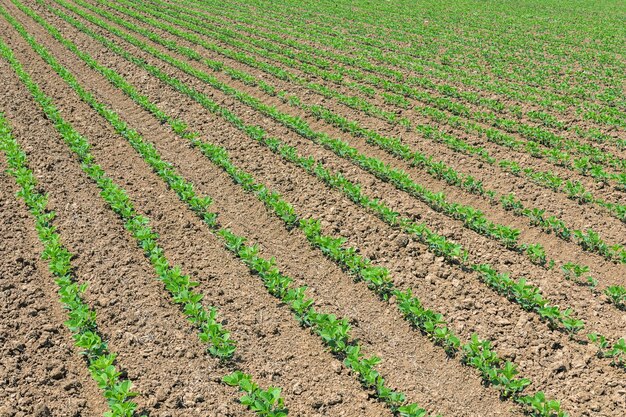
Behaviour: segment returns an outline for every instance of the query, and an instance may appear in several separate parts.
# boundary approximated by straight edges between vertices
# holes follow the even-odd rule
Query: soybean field
[[[461,0],[448,2],[423,0],[0,0],[0,417],[237,417],[242,416],[293,417],[562,417],[626,415],[626,2],[622,0]]]

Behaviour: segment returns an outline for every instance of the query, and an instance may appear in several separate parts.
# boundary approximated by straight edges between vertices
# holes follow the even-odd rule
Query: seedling
[[[609,298],[609,300],[619,308],[622,309],[626,309],[626,288],[618,285],[613,285],[615,286],[610,286],[606,288],[604,292]]]

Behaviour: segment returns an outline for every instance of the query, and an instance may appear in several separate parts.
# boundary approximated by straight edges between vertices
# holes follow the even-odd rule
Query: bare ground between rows
[[[589,310],[589,298],[588,289],[570,286],[571,290],[575,292],[574,297],[581,302],[572,305],[578,310],[583,311],[582,315],[589,320],[592,314],[584,314],[584,310]],[[568,246],[572,247],[580,252],[580,248],[573,244],[567,244],[555,238],[550,235],[546,235],[535,229],[532,229],[528,231],[535,234],[538,239],[528,240],[533,243],[541,240],[539,239],[551,238],[556,246],[555,253],[558,249],[562,250],[563,246],[568,247]],[[560,295],[560,286],[563,285],[563,280],[561,277],[558,282],[553,282],[547,287],[548,295],[555,298],[557,302],[561,299],[563,299],[563,294]],[[200,84],[199,81],[190,79],[189,77],[181,76],[177,70],[171,70],[174,74],[178,74],[180,78],[204,91],[211,91]],[[326,151],[320,149],[313,144],[313,149],[316,150],[315,154],[320,155],[324,155],[325,160],[335,162],[338,158]],[[341,170],[353,175],[361,171],[344,161],[338,161],[337,163],[346,168]],[[294,135],[294,134],[279,126],[275,131],[269,130],[273,133],[278,133],[278,137],[282,134],[284,138],[289,137],[289,142]],[[259,116],[251,112],[248,112],[242,116],[250,122],[254,123],[258,122]],[[588,263],[592,265],[605,265],[610,268],[614,268],[619,267],[607,262],[599,262],[597,261]],[[575,254],[568,254],[571,256],[577,255],[579,258],[571,258],[571,260],[578,261],[585,256],[598,258],[599,257],[587,254]],[[604,277],[608,277],[606,282],[610,282],[611,277],[616,277],[612,279],[619,279],[620,274],[610,275],[603,274]],[[548,254],[552,255],[553,242],[549,242],[545,245],[548,249]],[[622,316],[616,311],[611,312],[610,308],[606,308],[607,314],[611,314],[618,317]],[[478,206],[482,209],[488,209],[494,212],[494,208],[487,204]],[[318,123],[319,127],[338,135],[340,134]],[[271,125],[275,125],[275,123],[264,118],[260,118],[265,121],[264,126]],[[387,162],[390,162],[390,158],[386,155],[377,155]],[[416,171],[402,162],[395,161],[400,165],[404,164],[406,169],[410,172],[411,170]],[[149,60],[150,59],[146,54],[136,51],[139,56],[145,57]],[[372,180],[372,184],[383,186],[380,181]],[[298,141],[298,146],[302,146],[302,141],[297,137],[293,140]],[[606,320],[610,322],[604,325],[613,326],[609,323],[615,323],[620,321],[610,320]],[[208,94],[214,94],[216,97],[222,94],[212,91]],[[227,105],[238,105],[227,99]],[[235,83],[232,84],[245,90],[248,87],[236,85]],[[363,145],[358,148],[372,148],[368,145]],[[509,213],[502,213],[504,218],[504,216],[513,217]],[[459,190],[453,189],[452,193],[456,192],[460,194]],[[305,146],[312,146],[307,140]],[[603,299],[599,298],[598,301],[603,304]],[[431,188],[437,189],[437,185],[431,186]],[[560,257],[561,260],[570,260],[569,257],[564,259]],[[611,334],[616,335],[616,331],[614,329]],[[467,200],[472,201],[469,197],[473,196],[466,196]],[[573,304],[569,300],[566,304],[571,305]],[[518,219],[514,218],[511,221],[519,221]],[[368,174],[364,174],[366,177],[371,178]],[[437,183],[431,179],[431,183]],[[372,152],[377,152],[377,150],[373,150]],[[514,227],[519,225],[513,224]],[[170,71],[170,69],[166,69],[166,71]],[[248,118],[252,116],[252,120]],[[326,155],[328,155],[328,159],[326,159]],[[526,241],[524,238],[522,242]],[[379,154],[382,152],[378,151]]]
[[[428,78],[437,85],[452,85],[461,91],[475,93],[482,97],[491,99],[496,98],[501,102],[508,106],[517,105],[521,105],[525,113],[532,111],[541,111],[545,109],[538,105],[527,102],[520,102],[509,97],[500,96],[494,93],[486,94],[484,90],[477,89],[454,80],[447,80],[433,79],[431,75]],[[609,127],[597,124],[591,120],[587,120],[583,119],[577,114],[576,109],[571,108],[569,113],[565,113],[559,112],[558,118],[563,121],[569,126],[578,125],[586,129],[591,127],[598,128],[605,133],[609,134],[617,138],[619,137],[619,128]],[[302,43],[310,47],[332,53],[339,52],[326,45],[314,43],[307,39],[297,39],[292,36],[288,36],[289,39]],[[382,64],[411,77],[417,75],[418,79],[424,75],[414,74],[406,68],[401,68],[394,65]],[[524,116],[519,120],[532,125],[541,126],[536,121]],[[273,41],[247,33],[243,37],[248,37],[266,42],[273,42]],[[568,137],[575,138],[574,132],[570,130],[564,131],[552,130],[561,134],[572,135]],[[325,57],[324,59],[339,65],[346,66],[333,59]],[[352,48],[347,52],[360,54],[362,51]],[[285,48],[296,51],[298,50],[290,46],[280,44]],[[237,21],[237,23],[243,24],[253,29],[257,27]],[[436,96],[441,96],[438,92],[431,90]],[[465,105],[473,105],[471,103],[464,101]],[[265,26],[261,25],[260,27],[267,31]],[[224,15],[219,15],[219,18],[223,19]],[[384,75],[376,74],[384,78]],[[504,113],[511,116],[511,113]],[[203,13],[207,13],[204,9]],[[234,21],[230,17],[229,20]]]
[[[182,205],[176,201],[173,195],[171,201],[166,201],[166,195],[158,201],[153,201],[155,198],[145,197],[146,190],[151,190],[161,197],[161,193],[156,191],[163,184],[154,184],[150,181],[140,178],[141,174],[132,175],[132,181],[127,177],[131,175],[125,173],[132,169],[137,172],[142,163],[127,154],[132,151],[121,145],[122,151],[119,151],[118,145],[108,144],[113,148],[104,150],[105,146],[103,141],[103,149],[94,150],[94,153],[101,151],[109,157],[102,156],[103,165],[112,172],[122,170],[124,174],[118,174],[124,177],[123,182],[129,187],[131,196],[137,195],[137,201],[149,200],[144,202],[156,220],[155,223],[157,231],[162,231],[163,239],[163,244],[167,250],[171,250],[179,255],[173,255],[172,259],[181,261],[185,260],[184,266],[189,268],[201,275],[206,269],[206,254],[204,253],[208,244],[207,240],[211,238],[194,217],[189,213],[181,214]],[[456,363],[446,364],[445,358],[442,352],[438,352],[436,348],[430,347],[431,352],[422,352],[414,347],[428,342],[418,340],[422,337],[417,334],[412,333],[405,329],[408,332],[417,340],[399,340],[396,344],[402,346],[396,346],[395,353],[402,352],[404,348],[409,349],[410,355],[414,362],[418,362],[422,367],[427,368],[420,371],[420,375],[418,379],[427,379],[433,382],[432,387],[424,387],[422,383],[413,380],[410,385],[416,384],[417,388],[412,386],[407,387],[403,384],[399,384],[401,388],[409,392],[410,396],[420,396],[433,397],[432,403],[451,402],[451,400],[444,400],[444,398],[453,398],[457,397],[453,404],[443,406],[454,409],[462,406],[462,410],[454,411],[463,415],[477,415],[479,409],[490,404],[488,407],[493,407],[494,415],[499,415],[499,413],[507,412],[509,405],[505,404],[500,404],[493,393],[485,392],[479,385],[471,373]],[[449,381],[459,377],[459,374],[464,375],[463,379],[469,379],[468,384],[478,393],[467,390],[464,394],[463,399],[458,398],[460,396],[454,394],[455,388],[447,384],[440,386],[440,378],[443,377],[444,381]],[[331,265],[329,267],[323,268],[319,267],[314,277],[320,279],[324,276],[336,278],[341,280],[342,273]],[[344,276],[343,280],[347,288],[338,295],[339,300],[332,301],[333,304],[342,303],[341,298],[355,292],[350,279]],[[364,305],[372,303],[372,295],[366,290],[362,288],[360,297],[367,300],[364,302],[357,302],[354,300],[348,300],[352,305],[359,304]],[[346,403],[351,396],[347,393],[340,394],[341,402],[345,408],[354,406]],[[360,322],[366,314],[371,314],[371,308],[366,306],[359,309],[368,311],[363,312],[359,312],[357,319]],[[129,159],[128,164],[118,161],[120,160],[108,162],[109,158],[123,159],[122,155]],[[433,357],[441,357],[441,362],[435,366],[429,364]],[[379,343],[370,349],[383,352],[386,348]],[[249,216],[248,214],[244,215],[238,214],[238,223],[245,222],[244,218]],[[389,380],[393,383],[402,375],[389,375]],[[185,237],[193,232],[194,238],[192,243]],[[255,229],[263,229],[263,224],[251,226]],[[274,352],[281,352],[280,347],[274,345]],[[430,393],[431,390],[443,390],[443,393]],[[290,357],[291,368],[297,366]],[[333,401],[333,397],[327,395],[326,401]],[[414,393],[411,391],[420,391],[422,390],[426,391],[426,395],[420,392]],[[398,358],[397,361],[407,361],[410,359]],[[389,317],[383,317],[382,321],[390,321]],[[393,339],[401,339],[399,335],[392,336]],[[342,378],[348,377],[345,371],[343,371]],[[264,208],[259,204],[258,210],[264,211]],[[362,395],[356,394],[354,398],[362,398]],[[316,380],[316,385],[322,385],[322,382]],[[393,369],[385,369],[382,371],[389,371],[390,374]],[[430,405],[430,401],[424,401],[425,405]],[[172,207],[169,211],[162,206]],[[383,328],[388,327],[383,324],[378,325]],[[146,173],[145,175],[149,178],[152,174]],[[430,373],[430,375],[421,375],[421,373]],[[476,406],[468,406],[468,403],[472,403]],[[164,195],[170,192],[163,190]],[[169,242],[179,242],[170,245]],[[298,256],[299,259],[307,253]],[[307,267],[312,267],[312,261]],[[290,369],[293,374],[296,369]],[[330,291],[335,290],[337,288],[331,288]],[[159,227],[163,224],[163,230]],[[331,302],[323,302],[323,304],[327,304]],[[441,407],[440,403],[435,407]],[[406,380],[408,376],[402,377]],[[171,238],[166,240],[166,236]],[[262,345],[262,341],[257,343]],[[303,381],[301,385],[306,385]],[[93,123],[94,119],[89,121]],[[148,181],[146,184],[142,181]],[[176,214],[180,212],[180,216]]]
[[[40,256],[42,248],[36,237],[33,219],[15,194],[18,190],[15,180],[6,173],[7,166],[3,154],[0,158],[0,280],[0,375],[1,386],[0,391],[0,417],[43,417],[52,415],[62,417],[101,415],[107,408],[96,384],[92,381],[83,359],[73,344],[70,332],[63,324],[67,317],[60,304],[55,283]],[[5,112],[5,104],[0,102],[0,111]]]
[[[148,409],[154,416],[181,415],[205,415],[209,412],[222,412],[234,415],[248,415],[243,407],[235,403],[238,394],[235,389],[223,387],[218,381],[227,371],[215,360],[207,357],[193,330],[175,306],[171,305],[161,284],[154,279],[154,273],[141,253],[127,235],[121,222],[99,198],[98,190],[81,172],[66,146],[28,98],[30,94],[13,78],[14,89],[11,94],[13,108],[7,115],[19,125],[18,139],[28,154],[31,166],[41,185],[50,195],[49,206],[58,214],[57,225],[63,242],[74,255],[73,264],[77,278],[82,282],[89,282],[89,288],[83,297],[98,312],[98,325],[112,352],[118,353],[118,365],[132,381],[140,396],[136,399],[141,409]]]
[[[557,341],[552,341],[555,343],[548,342],[544,343],[540,341],[537,347],[536,352],[541,352],[546,354],[547,359],[542,361],[543,362],[535,366],[535,369],[540,366],[545,367],[549,363],[556,362],[553,364],[557,369],[561,365],[556,363],[562,357],[560,352],[558,352],[559,348],[558,347],[554,349],[546,348],[549,346],[555,346],[553,345],[559,346],[560,344],[557,337]],[[159,101],[163,103],[168,107],[175,107],[184,108],[187,113],[191,113],[189,115],[192,116],[198,115],[197,119],[199,120],[201,115],[200,113],[192,113],[191,112],[192,107],[187,103],[181,102],[183,103],[178,104],[173,100],[166,97],[159,97]],[[205,126],[206,130],[213,132],[222,128],[218,125],[209,125]],[[172,152],[175,158],[179,153],[184,152],[184,145],[183,147]],[[578,362],[576,368],[586,367],[586,364],[581,364],[580,360],[574,359],[574,362]],[[236,143],[238,140],[236,136],[236,131],[234,135],[230,133],[226,132],[226,137],[233,136],[233,139]],[[181,160],[185,162],[185,165],[189,164],[189,160],[194,159],[191,156],[187,157],[187,156]],[[459,280],[453,277],[452,282],[452,286],[458,286]],[[467,313],[462,311],[468,307],[465,304],[462,308],[458,309],[458,313],[465,314]],[[572,370],[572,374],[576,377],[576,375],[581,374],[580,369]],[[197,172],[200,167],[193,167],[189,168],[189,172]],[[550,357],[552,350],[556,350],[556,359]],[[144,129],[149,132],[156,128],[152,126],[149,126]],[[552,377],[551,373],[553,373],[555,369],[551,369],[551,371],[546,373],[546,377]],[[532,325],[532,317],[528,326],[529,328],[536,327],[536,323]],[[137,78],[141,79],[145,78],[139,71],[137,74]],[[229,191],[225,193],[227,195],[226,199],[231,199],[231,192]],[[433,284],[433,277],[432,276],[426,281],[430,284]],[[505,325],[507,320],[506,318],[511,316],[504,316],[506,317],[502,320],[502,324]],[[267,161],[266,160],[264,165],[271,166],[275,164],[267,164]],[[427,288],[428,292],[432,292],[434,290],[431,288]],[[245,148],[247,146],[244,144],[242,144],[241,149]],[[465,323],[461,323],[461,326],[465,327]],[[252,150],[251,153],[257,152],[257,150]],[[282,167],[278,169],[281,171],[285,168]],[[152,90],[157,91],[157,88],[152,88]],[[472,330],[466,330],[466,334]],[[300,189],[300,186],[297,186],[296,189]],[[223,187],[218,187],[217,190],[219,190]],[[566,354],[565,357],[567,358],[570,356]],[[499,310],[494,313],[499,314]],[[531,363],[530,368],[534,367]],[[302,245],[306,245],[305,241]],[[432,258],[429,262],[433,262]],[[445,276],[445,272],[441,273]],[[514,352],[517,348],[513,348]],[[512,355],[516,355],[515,351]],[[572,365],[564,365],[567,367]],[[219,135],[224,137],[224,134]],[[427,255],[425,259],[429,258]],[[440,278],[435,277],[436,280]],[[504,341],[503,345],[507,343]],[[160,91],[166,90],[165,88]],[[469,302],[470,301],[466,301],[466,304]],[[471,323],[468,327],[472,326]],[[141,121],[142,119],[136,119]],[[417,252],[414,249],[413,252]],[[475,290],[474,293],[478,293]],[[505,328],[510,326],[504,326]],[[202,162],[200,160],[200,165]],[[343,217],[342,215],[338,217]],[[345,217],[350,217],[349,215]],[[488,325],[484,327],[489,327]],[[452,288],[449,285],[448,287]],[[584,359],[582,363],[584,363]],[[280,225],[277,226],[280,227]],[[477,295],[480,296],[480,294]],[[205,116],[207,115],[202,115]],[[260,150],[259,153],[260,155]],[[295,187],[290,187],[293,188]],[[297,261],[297,256],[296,259]],[[449,273],[448,276],[449,278]],[[445,283],[445,278],[444,281]],[[471,302],[471,297],[470,300]]]
[[[516,178],[511,175],[504,173],[507,178],[497,182],[497,187],[506,187],[505,193],[513,189],[523,189],[525,194],[528,187],[535,191],[527,196],[522,195],[521,199],[526,202],[531,201],[531,206],[537,205],[536,199],[548,200],[542,207],[548,208],[556,204],[565,204],[567,208],[575,211],[579,211],[578,205],[564,196],[556,195],[550,191],[540,189],[538,186],[520,178]],[[600,215],[600,218],[592,217],[593,213],[586,211],[584,224],[580,227],[594,227],[602,232],[606,232],[605,223],[613,227],[610,237],[617,239],[621,239],[622,234],[613,228],[623,228],[624,226],[621,222],[613,218],[606,218]],[[256,90],[254,90],[255,94],[275,104],[280,108],[288,112],[304,115],[304,113],[296,109],[290,108],[282,103],[278,99],[269,98]],[[478,176],[488,183],[491,178],[500,178],[492,172],[489,175],[483,174],[480,165],[478,169],[474,169],[472,173]],[[321,129],[338,137],[343,137],[348,136],[332,128],[328,129],[326,125],[313,120],[313,124],[319,125]],[[214,74],[220,79],[243,89],[247,88],[241,84],[234,82],[223,74]],[[580,225],[579,216],[571,215],[565,215],[566,220],[573,221]],[[461,163],[465,163],[469,158],[465,156],[454,155],[456,164],[460,158]],[[429,153],[450,153],[452,152],[439,149],[430,150]],[[561,208],[558,214],[567,214],[570,210],[565,210]],[[606,271],[601,270],[596,275],[606,276]],[[470,194],[468,197],[473,201],[478,197]],[[507,183],[514,183],[515,187],[507,187]],[[164,34],[164,37],[170,39],[173,37]],[[489,208],[489,203],[483,200],[483,205],[486,204]],[[208,70],[203,65],[198,68]],[[487,166],[490,169],[495,171],[495,168]],[[242,67],[242,63],[234,66]],[[443,145],[431,144],[435,147]],[[378,121],[379,125],[386,123]],[[582,250],[573,245],[578,251]],[[596,262],[590,262],[590,264],[596,264]],[[555,238],[559,243],[563,243]],[[620,271],[617,275],[622,275]],[[523,218],[522,223],[524,226],[524,220]],[[357,113],[352,110],[353,114]],[[442,183],[442,180],[437,183]],[[520,219],[515,220],[520,222]]]

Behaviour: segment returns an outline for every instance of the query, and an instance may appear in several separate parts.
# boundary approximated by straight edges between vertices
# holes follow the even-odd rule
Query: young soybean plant
[[[553,400],[547,400],[543,392],[539,392],[532,396],[527,396],[519,398],[519,402],[531,406],[533,410],[533,415],[539,417],[567,417],[567,414],[561,410],[560,402]]]
[[[597,356],[601,358],[611,358],[612,360],[611,364],[614,366],[621,367],[626,369],[626,339],[621,338],[611,346],[606,337],[596,333],[592,333],[588,335],[589,340],[598,347],[598,351]]]
[[[247,406],[261,416],[274,417],[287,417],[287,410],[284,406],[284,401],[280,396],[281,391],[280,388],[270,387],[266,390],[260,389],[257,384],[253,382],[250,375],[247,375],[239,371],[223,377],[222,381],[228,385],[238,387],[246,394],[240,398],[240,402]]]
[[[605,289],[604,293],[608,296],[610,301],[617,306],[620,310],[626,310],[626,288],[618,285],[613,285],[615,286],[610,286]]]
[[[589,267],[576,264],[571,262],[567,262],[561,266],[561,269],[566,278],[580,285],[588,285],[593,288],[597,285],[597,281],[591,276],[587,276],[585,280],[582,280],[583,276],[589,272]]]

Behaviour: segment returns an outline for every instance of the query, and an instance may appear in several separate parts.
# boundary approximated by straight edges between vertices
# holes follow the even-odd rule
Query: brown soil
[[[472,274],[445,263],[409,236],[394,229],[250,139],[224,121],[101,46],[31,0],[26,3],[102,63],[119,72],[162,109],[187,121],[204,139],[226,147],[235,163],[278,192],[302,215],[321,218],[325,233],[342,236],[377,264],[388,267],[398,288],[412,288],[427,306],[442,313],[464,341],[474,333],[493,342],[500,355],[517,363],[523,376],[533,380],[532,388],[560,400],[571,415],[613,416],[625,408],[623,371],[596,357],[594,349],[548,327],[534,315],[489,290]],[[14,127],[14,135],[27,152],[30,164],[45,191],[50,193],[50,206],[58,213],[57,226],[64,242],[75,255],[76,277],[91,284],[84,298],[98,311],[98,325],[139,394],[139,407],[154,416],[254,415],[238,403],[239,392],[219,382],[231,368],[210,357],[177,307],[173,305],[151,267],[117,216],[107,207],[64,143],[5,62],[0,60],[4,88],[0,108]],[[125,188],[139,211],[148,216],[168,259],[197,280],[206,305],[214,305],[238,344],[235,366],[251,374],[261,386],[278,385],[293,416],[391,416],[390,411],[370,396],[342,363],[325,349],[319,338],[299,326],[290,311],[267,293],[260,280],[229,252],[113,129],[72,91],[3,19],[0,31],[32,77],[55,101],[65,118],[92,143],[94,157],[112,179]],[[189,180],[200,194],[212,196],[221,224],[259,244],[262,255],[276,258],[277,265],[300,285],[307,285],[318,309],[348,318],[366,354],[382,357],[378,369],[391,386],[434,413],[452,416],[521,415],[521,410],[511,402],[499,400],[496,389],[482,386],[478,372],[449,357],[406,323],[392,303],[382,301],[310,245],[298,230],[288,231],[254,196],[244,193],[228,176],[50,37],[47,32],[11,4],[5,7],[100,100],[110,105]],[[622,336],[626,315],[607,303],[604,297],[564,280],[558,271],[546,271],[524,258],[477,234],[249,108],[114,37],[131,52],[198,89],[251,123],[261,125],[269,132],[358,182],[369,195],[382,198],[393,208],[420,221],[469,248],[473,258],[534,282],[555,303],[573,308],[591,330],[616,338]],[[96,415],[104,411],[105,403],[72,345],[54,289],[37,254],[36,238],[24,208],[12,196],[16,184],[10,178],[2,176],[2,213],[20,213],[23,224],[13,225],[15,217],[2,216],[3,235],[12,236],[28,229],[28,243],[14,238],[6,248],[22,247],[20,257],[1,246],[3,272],[18,267],[31,285],[22,285],[19,274],[10,278],[9,292],[40,293],[42,309],[31,319],[31,304],[21,309],[1,307],[20,317],[26,330],[3,323],[15,340],[23,339],[50,320],[56,342],[43,350],[35,346],[28,357],[42,368],[51,347],[64,346],[54,356],[76,386],[67,392],[65,379],[32,381],[24,371],[12,384],[32,398],[21,415],[27,415],[46,396],[56,396],[48,407],[53,415]],[[449,195],[451,199],[483,209],[493,221],[522,228],[522,242],[542,242],[552,258],[587,262],[604,286],[624,282],[623,268],[545,234],[487,202],[446,185],[372,147],[220,73],[213,74],[221,80],[306,120],[316,129],[348,141],[360,151],[408,171],[415,180]],[[599,211],[584,211],[557,195],[544,195],[536,186],[450,153],[413,135],[405,137],[409,145],[435,153],[452,165],[482,177],[501,192],[514,187],[528,190],[527,198],[539,207],[552,208],[573,221],[587,222],[617,240],[624,228]],[[394,133],[386,124],[328,101],[324,104],[383,133]],[[294,86],[271,80],[311,103],[321,102],[320,98]],[[54,411],[66,401],[76,405],[58,414]],[[259,74],[246,66],[222,59],[237,68]],[[200,63],[190,62],[191,66],[210,72]],[[154,29],[167,40],[176,38]],[[28,271],[43,268],[41,275]]]
[[[416,133],[407,133],[403,128],[394,126],[372,117],[365,116],[345,106],[301,88],[295,87],[276,79],[272,79],[272,83],[285,90],[302,98],[309,104],[322,104],[339,114],[358,121],[364,126],[390,136],[399,137],[415,149],[441,160],[465,173],[470,174],[483,181],[487,188],[494,189],[503,194],[513,192],[529,207],[545,209],[547,214],[556,214],[573,228],[592,228],[600,233],[609,242],[622,243],[626,225],[608,214],[604,209],[591,205],[581,205],[565,197],[564,193],[558,193],[537,185],[524,178],[515,177],[495,167],[489,166],[477,158],[456,153],[441,144],[426,140]],[[457,129],[447,129],[449,133],[457,135],[476,145],[484,146],[493,156],[523,162],[522,166],[532,166],[536,169],[545,171],[552,170],[564,178],[580,181],[597,196],[616,202],[621,202],[623,193],[600,186],[589,178],[581,176],[569,170],[556,167],[544,160],[533,159],[528,154],[518,153],[497,146],[482,139],[471,136]],[[203,50],[207,55],[266,80],[267,75],[259,71],[207,51]],[[429,121],[408,110],[405,115],[420,123],[429,123]],[[161,30],[153,29],[156,33],[168,39],[175,38]],[[389,111],[394,110],[377,99],[374,103]],[[174,39],[184,46],[195,47],[190,43],[178,38]],[[218,74],[219,78],[227,82],[233,81],[222,74]],[[551,211],[555,207],[563,208],[556,212]],[[272,102],[281,105],[278,100]]]
[[[105,411],[105,403],[73,343],[69,330],[62,324],[67,318],[59,303],[55,284],[44,263],[39,259],[42,249],[34,232],[34,221],[21,201],[16,199],[17,186],[13,178],[5,173],[7,167],[3,158],[0,162],[0,220],[2,235],[0,246],[0,381],[0,415],[4,417],[23,416],[95,416]]]

